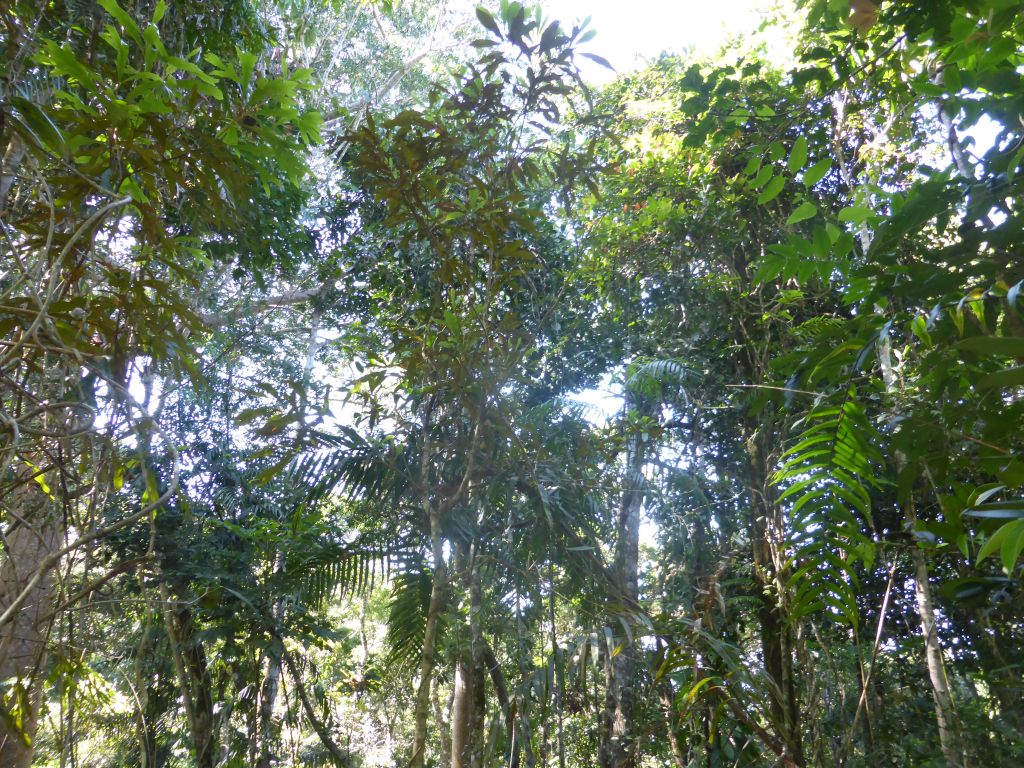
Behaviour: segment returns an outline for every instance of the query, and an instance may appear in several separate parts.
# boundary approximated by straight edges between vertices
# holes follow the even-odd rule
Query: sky
[[[679,52],[689,48],[700,54],[713,54],[736,35],[748,36],[754,33],[769,12],[781,4],[777,0],[541,0],[550,18],[559,20],[566,28],[590,15],[590,27],[598,34],[584,49],[604,57],[621,73],[638,67],[646,59],[656,58],[662,51]],[[584,69],[587,77],[597,82],[605,82],[615,75],[600,66],[587,64]],[[783,42],[777,33],[770,42],[772,49]]]

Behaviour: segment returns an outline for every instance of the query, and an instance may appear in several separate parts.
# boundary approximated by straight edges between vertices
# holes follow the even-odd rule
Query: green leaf
[[[561,30],[558,22],[555,21],[550,23],[543,33],[539,44],[541,52],[548,52],[553,48],[560,35]]]
[[[992,373],[982,378],[977,385],[979,389],[1001,389],[1024,386],[1024,366],[1019,366]]]
[[[766,186],[757,199],[758,204],[763,205],[775,199],[782,191],[785,185],[785,178],[782,176],[775,176]]]
[[[115,0],[97,0],[98,4],[102,7],[120,24],[122,28],[137,44],[142,45],[142,35],[138,26],[128,13],[123,10]]]
[[[962,516],[983,520],[1014,520],[1024,518],[1024,502],[995,502],[977,505],[962,512]]]
[[[805,136],[800,136],[795,140],[788,159],[787,166],[791,173],[795,173],[804,167],[808,159],[808,145]]]
[[[481,24],[488,30],[492,32],[503,40],[503,36],[493,16],[486,9],[481,6],[476,8],[476,15]]]
[[[814,204],[805,201],[797,209],[793,211],[787,219],[785,224],[790,225],[804,221],[815,216],[817,212],[817,208]]]
[[[604,58],[595,54],[585,52],[581,52],[580,55],[591,60],[604,67],[612,71],[616,71],[612,65]]]
[[[953,346],[958,349],[987,355],[1005,357],[1024,358],[1024,337],[1001,337],[977,336],[961,340]]]
[[[831,158],[826,158],[819,161],[813,165],[804,173],[802,181],[809,188],[815,185],[825,177],[831,168],[832,164]]]
[[[1004,571],[1009,575],[1013,570],[1017,560],[1024,549],[1024,520],[1020,520],[1003,527],[1009,530],[1005,536],[1000,551],[1001,560]]]
[[[843,222],[849,223],[860,224],[866,221],[872,214],[871,210],[865,206],[858,205],[854,205],[841,210],[838,215],[838,219]]]
[[[44,146],[60,156],[67,157],[67,149],[63,134],[39,106],[27,99],[17,96],[11,96],[10,101],[19,111],[27,126]]]
[[[774,169],[769,164],[760,169],[756,176],[752,179],[750,183],[753,188],[757,189],[763,186],[773,177]]]
[[[1024,547],[1024,519],[1017,519],[1002,526],[991,535],[979,551],[976,562],[980,564],[984,560],[999,550],[1004,569],[1008,572],[1012,570],[1015,563]]]

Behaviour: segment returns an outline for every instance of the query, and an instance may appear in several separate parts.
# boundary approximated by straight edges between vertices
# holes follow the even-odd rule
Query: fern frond
[[[790,503],[787,549],[792,570],[788,580],[793,596],[793,620],[826,607],[838,611],[853,627],[858,625],[855,563],[870,558],[872,542],[866,531],[871,523],[870,489],[877,486],[878,469],[883,463],[877,448],[877,433],[858,402],[855,389],[851,387],[841,404],[816,407],[804,420],[806,426],[795,445],[785,453],[774,480],[785,488],[778,501]]]
[[[681,393],[685,400],[683,385],[693,377],[694,373],[685,363],[677,359],[668,358],[643,361],[639,359],[628,367],[626,377],[626,385],[627,389],[641,396],[652,399],[662,399],[668,393]]]
[[[839,317],[821,315],[812,317],[797,326],[793,330],[794,335],[803,341],[815,342],[823,337],[832,336],[840,332],[846,327],[847,321]]]

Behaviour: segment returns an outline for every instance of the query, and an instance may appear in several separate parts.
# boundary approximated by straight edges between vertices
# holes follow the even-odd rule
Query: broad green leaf
[[[27,99],[17,96],[11,96],[10,101],[18,110],[27,125],[43,145],[53,152],[62,156],[67,156],[67,149],[64,136],[60,130],[50,119],[40,107]]]
[[[801,136],[796,139],[791,150],[787,163],[787,167],[791,173],[795,173],[804,167],[808,159],[808,145],[805,136]]]
[[[1004,337],[976,336],[959,341],[953,346],[958,349],[994,356],[1005,357],[1024,358],[1024,337]]]
[[[607,59],[595,54],[585,52],[581,52],[579,55],[589,59],[602,66],[614,72],[615,70],[613,66],[609,63]]]
[[[767,165],[762,167],[755,177],[750,182],[752,188],[758,189],[765,185],[768,181],[772,179],[774,174],[774,170],[771,165]]]
[[[1020,553],[1024,548],[1024,519],[1016,519],[1002,526],[991,535],[979,551],[976,562],[980,564],[984,560],[999,550],[1003,566],[1007,572],[1011,571]]]
[[[814,204],[805,201],[797,209],[793,211],[787,219],[785,224],[790,225],[804,221],[815,216],[817,212],[817,208]]]
[[[1024,520],[1020,520],[1005,526],[1009,530],[1004,539],[1000,551],[1002,565],[1004,570],[1008,575],[1012,573],[1015,565],[1022,551],[1024,551]]]
[[[785,185],[785,178],[782,176],[776,176],[768,183],[760,194],[757,199],[757,203],[763,205],[775,199],[782,191]]]
[[[504,38],[493,16],[486,9],[481,6],[476,9],[476,15],[481,24],[487,29],[492,32],[500,38]]]
[[[979,389],[1003,389],[1024,386],[1024,366],[1018,366],[1004,370],[992,373],[985,376],[979,381],[977,385]]]
[[[841,210],[838,215],[838,219],[843,222],[848,223],[860,224],[866,221],[872,214],[871,210],[865,206],[859,205],[854,205]]]
[[[826,158],[814,164],[804,173],[802,181],[808,188],[813,186],[822,180],[831,168],[832,164],[831,158]]]

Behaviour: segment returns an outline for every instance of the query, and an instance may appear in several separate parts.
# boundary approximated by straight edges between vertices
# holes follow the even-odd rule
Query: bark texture
[[[39,676],[46,659],[46,642],[52,611],[53,576],[49,572],[33,586],[12,620],[0,628],[0,681],[17,680],[16,695],[7,697],[3,704],[8,711],[17,710],[21,715],[21,732],[8,729],[0,720],[0,768],[29,768],[33,755],[32,742],[35,735],[40,697]],[[25,472],[17,487],[0,501],[7,513],[4,517],[16,521],[5,533],[6,544],[0,559],[0,615],[13,604],[23,592],[43,559],[58,549],[61,543],[61,523],[56,505]]]

